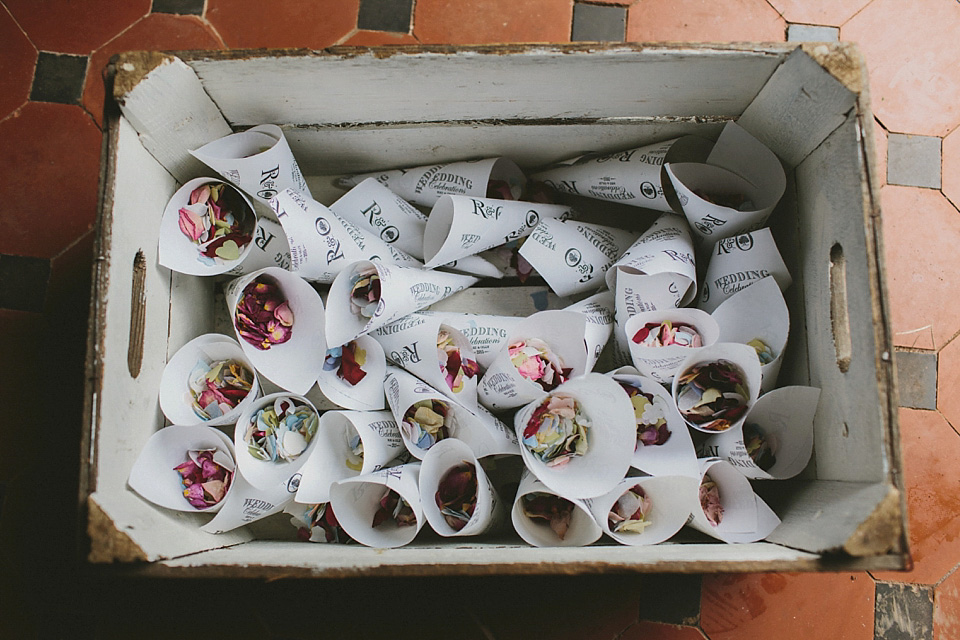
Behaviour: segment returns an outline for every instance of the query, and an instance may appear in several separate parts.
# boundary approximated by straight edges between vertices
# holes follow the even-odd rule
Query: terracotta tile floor
[[[337,637],[666,639],[861,638],[960,638],[960,588],[955,571],[960,561],[960,402],[954,394],[960,381],[960,298],[953,287],[960,284],[960,68],[960,4],[955,0],[919,0],[909,5],[893,0],[591,0],[614,10],[576,12],[573,0],[286,0],[266,3],[247,0],[1,0],[0,5],[0,212],[0,273],[18,279],[17,295],[0,300],[1,399],[7,411],[0,462],[0,637],[169,637],[188,624],[192,633],[277,638]],[[919,354],[901,361],[900,376],[931,386],[910,392],[935,409],[902,409],[901,424],[915,569],[911,573],[782,574],[584,578],[567,583],[585,596],[561,594],[559,604],[538,610],[535,602],[553,596],[554,582],[533,578],[469,581],[383,581],[356,583],[147,582],[92,574],[79,566],[73,540],[83,359],[103,108],[102,68],[112,54],[121,50],[251,47],[570,41],[573,33],[623,33],[629,41],[710,40],[784,41],[789,26],[830,28],[815,31],[860,43],[870,68],[880,183],[885,185],[889,135],[927,136],[917,145],[890,144],[890,159],[898,177],[882,191],[888,286],[897,348]],[[617,24],[572,25],[577,16],[610,16]],[[901,154],[914,147],[924,154],[921,162]],[[941,190],[902,184],[942,184]]]

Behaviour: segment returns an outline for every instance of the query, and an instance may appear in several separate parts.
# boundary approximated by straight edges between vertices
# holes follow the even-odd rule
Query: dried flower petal
[[[649,518],[652,502],[643,489],[641,485],[637,484],[623,493],[613,505],[608,515],[608,525],[613,532],[618,533],[628,532],[633,533],[642,533],[644,529],[652,523]]]
[[[709,523],[715,527],[721,523],[724,511],[721,501],[718,485],[710,478],[709,474],[705,474],[699,488],[699,498],[701,507],[704,514]]]
[[[381,293],[379,276],[374,266],[355,272],[351,278],[351,292],[350,296],[351,310],[357,316],[368,318],[373,317],[379,305]]]
[[[523,514],[535,521],[545,521],[556,534],[560,540],[564,539],[570,525],[575,506],[571,501],[557,495],[540,492],[532,492],[523,496],[521,506]]]
[[[448,405],[440,400],[424,400],[411,405],[404,414],[401,428],[410,441],[420,448],[425,450],[430,448],[438,441],[450,436],[450,422],[452,414]]]
[[[201,359],[189,374],[187,382],[188,394],[186,401],[191,404],[195,414],[203,420],[209,420],[224,415],[236,407],[252,390],[253,372],[242,363],[235,360],[220,360],[212,363]]]
[[[733,363],[723,360],[700,364],[692,367],[678,377],[677,405],[680,412],[689,423],[708,431],[725,432],[746,413],[749,393],[746,387],[745,374]]]
[[[702,339],[696,328],[691,325],[683,323],[675,323],[669,320],[661,323],[648,323],[636,332],[632,338],[633,342],[645,347],[680,346],[693,348],[702,346]]]
[[[776,357],[769,345],[759,338],[755,338],[747,343],[747,345],[753,347],[757,353],[761,365],[768,364],[773,361]]]
[[[268,350],[274,345],[283,343],[291,339],[294,320],[293,313],[277,282],[268,276],[260,276],[244,288],[237,305],[234,320],[239,335],[247,342],[260,350]]]
[[[565,368],[559,356],[555,354],[547,343],[537,338],[532,338],[512,344],[507,348],[511,362],[517,369],[520,375],[536,383],[545,391],[551,391],[568,380],[572,368]]]
[[[374,516],[371,526],[375,528],[387,524],[393,523],[394,526],[399,527],[412,526],[416,524],[416,517],[412,508],[407,501],[394,490],[388,488],[380,501],[380,506]]]
[[[232,480],[233,472],[214,461],[214,450],[192,450],[187,452],[187,460],[174,468],[180,475],[183,488],[183,495],[192,506],[198,509],[205,509],[217,504],[224,498]]]
[[[188,205],[179,209],[179,226],[182,233],[198,246],[198,260],[207,264],[221,264],[239,259],[245,247],[251,242],[255,223],[255,216],[241,195],[234,189],[218,183],[208,183],[198,187],[191,192]]]
[[[757,425],[750,423],[745,423],[743,427],[743,437],[747,452],[751,459],[758,467],[764,471],[769,471],[776,463],[776,443],[775,439],[768,435]]]
[[[523,444],[532,453],[549,467],[560,467],[568,463],[572,458],[584,455],[588,449],[588,441],[587,436],[591,423],[574,398],[565,394],[553,394],[545,399],[532,414],[523,433]]]
[[[292,514],[291,523],[298,527],[298,537],[303,541],[346,544],[354,542],[340,525],[335,515],[331,503],[324,503],[304,505],[292,503],[293,509],[288,508],[287,513]]]
[[[620,382],[621,387],[627,392],[633,406],[637,429],[637,448],[644,446],[656,446],[664,444],[669,440],[671,433],[667,425],[667,410],[664,400],[659,396],[642,392],[639,388],[625,382]]]
[[[281,397],[271,406],[264,407],[254,414],[246,428],[244,438],[251,456],[258,460],[275,462],[295,460],[305,450],[316,433],[319,420],[316,412],[309,406],[295,399]]]
[[[446,472],[439,482],[438,489],[435,495],[435,501],[447,524],[456,531],[460,531],[470,520],[476,508],[478,487],[476,467],[471,463],[465,461]]]
[[[441,327],[437,339],[438,356],[440,368],[444,374],[447,385],[454,393],[458,393],[464,389],[464,381],[475,377],[479,371],[479,366],[475,360],[463,357],[459,347],[455,343],[452,336],[448,330]]]

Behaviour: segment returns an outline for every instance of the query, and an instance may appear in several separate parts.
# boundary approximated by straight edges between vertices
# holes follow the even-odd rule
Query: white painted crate
[[[120,110],[108,108],[104,178],[88,363],[86,438],[81,497],[87,508],[92,562],[136,561],[143,572],[180,575],[384,575],[893,569],[908,563],[892,349],[883,277],[879,209],[872,174],[872,121],[862,59],[852,45],[518,45],[464,48],[338,49],[321,52],[133,53],[116,59],[114,95]],[[770,220],[795,281],[788,294],[793,326],[780,382],[818,386],[824,391],[815,427],[815,458],[800,480],[761,484],[759,490],[784,521],[767,542],[739,545],[693,543],[637,547],[537,549],[514,543],[433,540],[394,550],[253,539],[247,528],[214,537],[198,530],[199,514],[169,512],[150,505],[125,487],[130,467],[147,438],[164,424],[157,400],[158,383],[166,358],[191,337],[214,328],[213,280],[179,275],[156,266],[157,230],[161,209],[180,182],[208,172],[186,152],[232,131],[263,123],[280,123],[321,201],[332,199],[322,176],[502,153],[529,169],[585,151],[613,151],[688,133],[714,136],[728,119],[735,119],[780,155],[788,170],[788,193]],[[460,299],[461,307],[488,306],[504,291],[482,290]]]

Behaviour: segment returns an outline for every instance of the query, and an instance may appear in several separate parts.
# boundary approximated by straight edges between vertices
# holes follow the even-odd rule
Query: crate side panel
[[[571,52],[549,47],[532,47],[521,50],[451,50],[446,52],[404,51],[274,57],[254,53],[244,59],[195,58],[186,61],[195,69],[206,90],[233,126],[257,125],[265,122],[298,124],[456,120],[500,118],[588,118],[612,116],[706,115],[740,115],[785,56],[784,48],[766,51],[723,49],[612,48]]]
[[[879,386],[886,380],[878,371],[880,356],[874,330],[872,281],[864,227],[865,205],[862,186],[867,170],[859,151],[859,140],[855,117],[851,117],[803,162],[796,171],[798,198],[801,215],[802,262],[811,384],[823,390],[815,425],[815,454],[819,479],[865,482],[880,482],[887,478],[887,461],[883,453],[883,435],[887,427]],[[832,295],[836,303],[845,298],[845,303],[831,309]],[[846,328],[849,336],[848,347],[844,348]]]
[[[126,480],[136,458],[149,437],[165,423],[156,398],[160,379],[166,360],[171,292],[170,271],[157,265],[157,229],[164,206],[177,187],[170,174],[143,148],[134,129],[124,118],[120,118],[111,228],[103,232],[110,235],[107,290],[96,292],[106,300],[105,322],[96,329],[102,365],[99,415],[95,416],[96,431],[95,500],[118,529],[128,534],[150,560],[211,548],[230,542],[222,537],[216,538],[197,530],[197,514],[172,514],[149,504],[127,488]],[[136,376],[132,375],[129,362],[131,335],[133,265],[138,251],[143,254],[143,330],[134,333],[142,336],[142,362]],[[247,539],[248,535],[240,533],[235,539]]]

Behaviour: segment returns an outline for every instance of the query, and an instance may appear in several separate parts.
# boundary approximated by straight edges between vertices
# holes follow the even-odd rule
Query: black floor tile
[[[406,33],[410,31],[413,7],[413,0],[360,0],[360,5],[358,19],[358,28],[362,30],[369,30]]]
[[[30,100],[68,104],[79,104],[81,100],[84,84],[88,60],[87,56],[54,53],[42,51],[39,53],[30,96]]]
[[[50,261],[46,259],[31,257],[0,255],[0,308],[20,311],[37,312],[43,312],[47,287],[50,274]]]
[[[894,583],[877,582],[875,596],[875,640],[933,640],[933,588],[929,586]]]
[[[163,13],[183,15],[203,15],[205,0],[153,0],[151,11],[154,13]]]
[[[578,2],[574,6],[571,37],[571,41],[606,41],[623,42],[625,38],[626,18],[626,7],[587,4]]]

